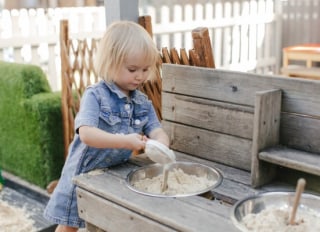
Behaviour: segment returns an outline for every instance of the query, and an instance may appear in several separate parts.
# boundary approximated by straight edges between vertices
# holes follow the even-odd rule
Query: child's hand
[[[141,150],[145,148],[145,144],[147,140],[147,137],[136,133],[132,133],[134,134],[129,134],[125,135],[126,137],[126,141],[127,143],[126,148],[128,145],[128,149],[135,150]]]

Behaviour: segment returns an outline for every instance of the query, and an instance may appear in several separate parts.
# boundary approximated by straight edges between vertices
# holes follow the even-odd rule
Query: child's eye
[[[136,71],[135,69],[128,69],[128,71],[132,73]]]
[[[144,71],[142,72],[146,72],[150,70],[147,68],[142,70]]]

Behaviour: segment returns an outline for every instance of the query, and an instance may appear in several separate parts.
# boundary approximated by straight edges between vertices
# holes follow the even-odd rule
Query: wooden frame
[[[262,192],[279,190],[279,184],[286,191],[294,190],[295,184],[290,190],[288,182],[272,182],[280,166],[316,175],[317,186],[320,174],[319,158],[320,124],[320,83],[316,81],[284,78],[279,76],[269,76],[250,73],[168,64],[162,65],[162,123],[170,138],[170,148],[174,150],[178,161],[183,161],[200,163],[216,168],[222,173],[223,179],[222,184],[208,192],[211,197],[195,196],[183,198],[164,198],[145,196],[129,189],[125,181],[128,174],[133,170],[150,163],[147,159],[134,158],[122,166],[108,169],[100,175],[94,176],[86,174],[75,177],[74,182],[77,186],[77,195],[80,217],[84,219],[89,227],[97,231],[117,231],[121,225],[126,225],[134,230],[175,231],[210,231],[213,227],[218,231],[237,231],[230,219],[230,206],[243,198]],[[312,187],[312,182],[308,182],[308,187]],[[281,172],[281,176],[286,174]]]

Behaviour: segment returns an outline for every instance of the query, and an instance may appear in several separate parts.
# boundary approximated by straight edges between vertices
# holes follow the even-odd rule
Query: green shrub
[[[40,67],[32,65],[2,62],[0,62],[0,162],[1,168],[24,179],[41,187],[45,187],[51,180],[58,179],[64,161],[63,154],[63,141],[61,109],[61,94],[52,92],[45,75]]]

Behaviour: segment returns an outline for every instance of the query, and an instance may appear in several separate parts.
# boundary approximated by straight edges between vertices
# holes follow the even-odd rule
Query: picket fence
[[[61,69],[60,58],[59,38],[60,32],[60,20],[64,19],[68,19],[70,23],[70,36],[76,38],[88,38],[95,37],[100,38],[105,30],[105,11],[104,7],[79,7],[75,8],[54,8],[50,9],[36,8],[38,9],[4,10],[1,12],[0,23],[0,59],[12,62],[35,64],[41,66],[47,75],[50,84],[53,90],[61,90],[61,77],[60,73]]]
[[[216,68],[271,74],[277,73],[281,65],[281,49],[283,45],[282,26],[281,28],[283,0],[218,0],[214,1],[200,0],[195,1],[191,0],[180,1],[176,0],[139,0],[139,15],[151,15],[152,20],[154,39],[159,49],[163,47],[192,49],[192,40],[191,31],[197,27],[208,27],[211,39]],[[70,38],[100,38],[105,30],[105,7],[76,7],[74,8],[63,8],[7,10],[3,10],[0,14],[0,59],[15,62],[31,63],[41,66],[46,73],[53,90],[61,89],[60,72],[59,23],[61,19],[68,19],[70,27]],[[318,5],[312,0],[290,0],[290,2],[306,2],[310,5]]]

